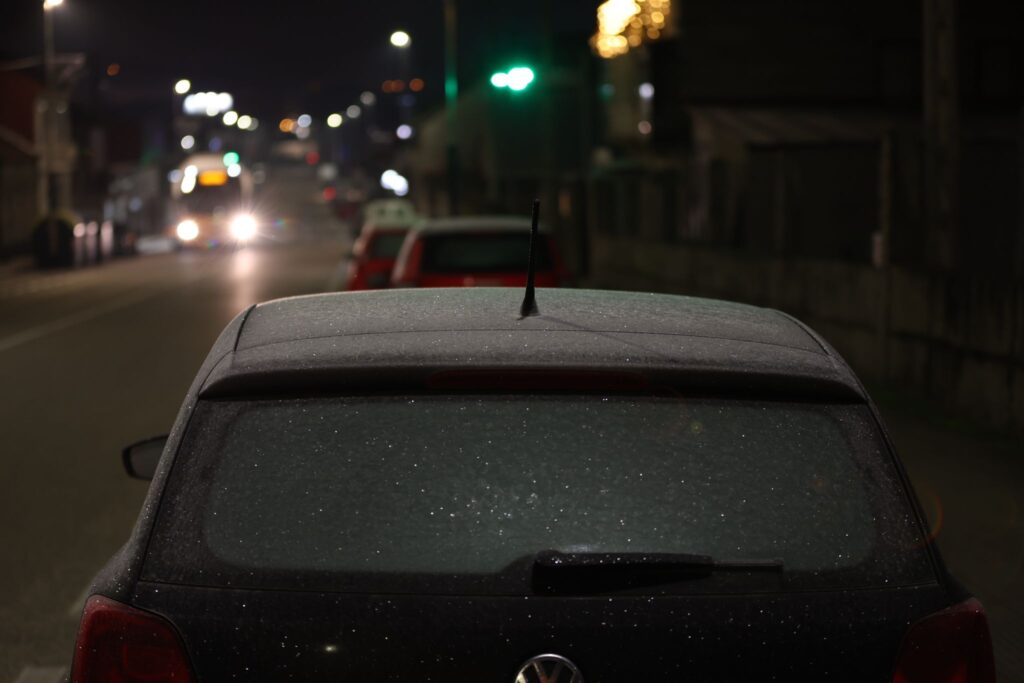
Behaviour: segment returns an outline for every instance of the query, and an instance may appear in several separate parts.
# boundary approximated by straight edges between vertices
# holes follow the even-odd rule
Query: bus
[[[252,241],[258,236],[259,224],[252,210],[254,192],[252,174],[240,164],[237,154],[229,152],[223,155],[208,153],[194,154],[186,157],[171,176],[171,196],[170,207],[173,236],[181,246],[213,248],[222,245],[241,245]]]

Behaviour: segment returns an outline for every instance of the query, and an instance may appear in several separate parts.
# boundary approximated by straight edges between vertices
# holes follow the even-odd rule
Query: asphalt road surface
[[[297,229],[294,242],[270,247],[146,256],[82,270],[40,273],[16,266],[0,267],[0,453],[3,465],[0,487],[0,549],[0,683],[49,683],[58,679],[70,661],[79,613],[91,576],[128,536],[147,485],[123,475],[119,449],[135,440],[166,433],[203,358],[222,327],[248,304],[271,298],[326,290],[348,248],[347,232],[309,194],[293,216]],[[938,420],[932,412],[912,410],[904,401],[890,400],[882,404],[951,566],[986,603],[992,619],[1001,681],[1024,681],[1023,639],[1024,627],[1024,472],[1019,441],[982,435]]]

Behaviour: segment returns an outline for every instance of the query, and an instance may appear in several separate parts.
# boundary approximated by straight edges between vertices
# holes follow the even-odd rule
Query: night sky
[[[165,102],[173,82],[182,76],[192,80],[194,89],[232,91],[239,109],[271,118],[304,108],[327,111],[352,103],[362,90],[378,89],[382,80],[400,77],[403,68],[398,51],[387,42],[392,31],[401,28],[413,36],[407,75],[426,80],[425,105],[441,102],[443,69],[442,0],[353,0],[268,2],[232,0],[66,0],[56,14],[56,44],[59,52],[82,52],[88,55],[88,77],[100,84],[108,100],[128,107]],[[509,58],[523,59],[540,53],[546,4],[549,8],[554,33],[583,35],[594,28],[597,0],[463,0],[460,4],[460,70],[463,86],[485,76]],[[41,0],[0,0],[0,60],[40,54],[42,41]],[[108,64],[119,63],[121,72],[113,79],[104,75]]]

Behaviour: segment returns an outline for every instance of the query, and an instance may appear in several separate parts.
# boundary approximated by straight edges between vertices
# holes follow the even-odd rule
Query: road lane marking
[[[15,679],[14,683],[57,683],[62,680],[67,671],[67,667],[24,667],[17,678]]]
[[[154,291],[137,292],[127,296],[118,298],[101,305],[80,311],[55,320],[0,339],[0,353],[37,340],[48,335],[126,307],[130,306],[168,291],[171,289],[161,289]]]
[[[218,272],[211,268],[201,273],[188,277],[173,285],[152,290],[135,292],[104,303],[25,330],[0,339],[0,353],[37,340],[54,333],[118,310],[167,293],[180,290],[184,287],[213,276]]]

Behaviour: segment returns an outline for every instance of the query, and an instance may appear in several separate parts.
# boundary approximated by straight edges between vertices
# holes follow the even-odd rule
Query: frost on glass
[[[604,552],[678,552],[708,554],[720,560],[782,558],[787,572],[841,569],[858,565],[870,555],[879,533],[869,488],[878,486],[857,461],[845,427],[829,410],[807,406],[641,398],[520,397],[414,397],[253,402],[240,409],[220,439],[201,529],[210,551],[225,563],[247,567],[326,571],[449,574],[492,574],[543,549]]]

